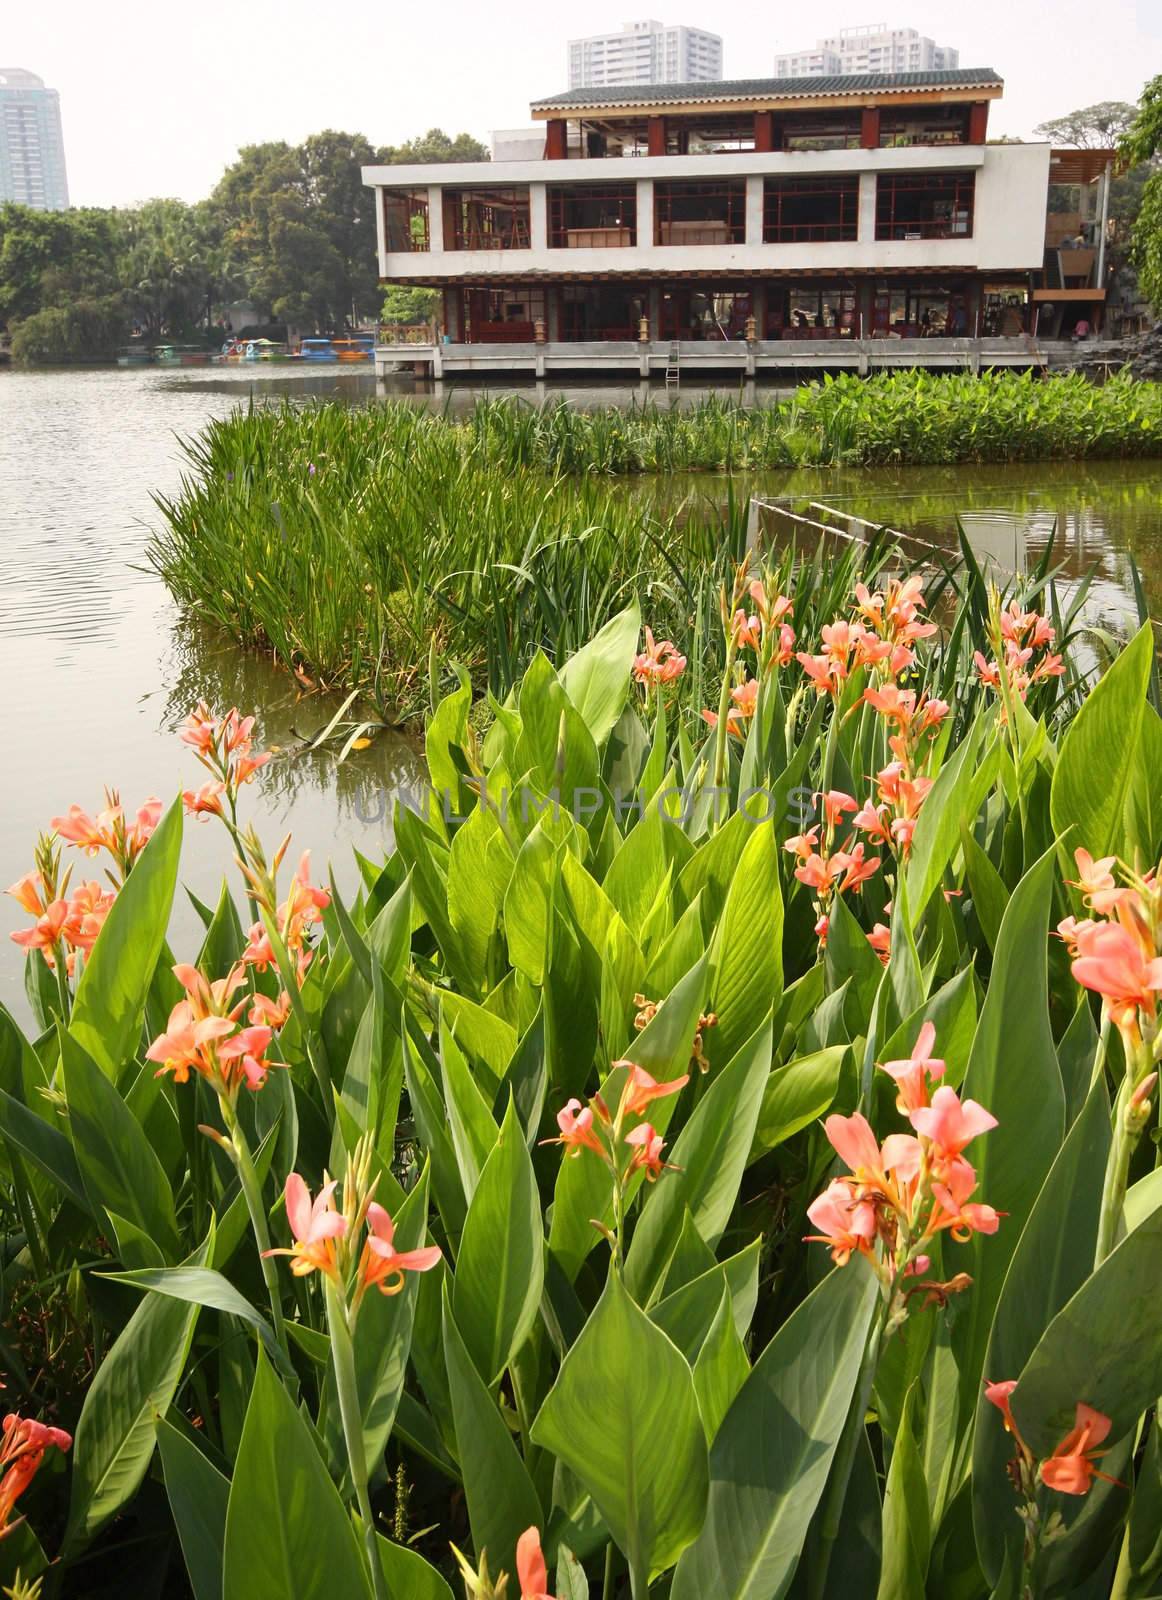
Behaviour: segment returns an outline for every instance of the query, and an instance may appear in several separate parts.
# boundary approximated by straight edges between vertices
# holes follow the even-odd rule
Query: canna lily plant
[[[538,653],[509,697],[475,705],[466,676],[444,696],[435,656],[426,750],[431,792],[397,796],[388,859],[359,862],[354,890],[317,881],[309,852],[265,844],[244,817],[246,793],[288,757],[258,748],[254,719],[198,706],[179,733],[206,776],[170,805],[56,816],[16,886],[32,1030],[0,1014],[0,1123],[4,1158],[7,1423],[0,1459],[0,1587],[63,1597],[149,1581],[146,1556],[202,1596],[658,1600],[961,1596],[1150,1595],[1159,1585],[1162,1201],[1156,1161],[1162,955],[1160,732],[1150,631],[1144,628],[1082,697],[1074,667],[1059,673],[1053,596],[975,594],[976,632],[914,576],[877,569],[821,616],[817,569],[740,566],[723,585],[712,691],[696,643],[654,637],[631,607],[558,667]],[[202,943],[178,961],[167,944],[185,820],[226,831],[239,873],[200,914]],[[106,874],[73,886],[78,854]]]

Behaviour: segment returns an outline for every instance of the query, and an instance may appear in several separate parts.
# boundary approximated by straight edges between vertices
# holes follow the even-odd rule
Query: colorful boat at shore
[[[374,358],[374,335],[355,335],[332,341],[335,357],[340,363],[371,362]]]
[[[154,364],[156,360],[154,350],[143,344],[130,344],[120,349],[116,357],[117,365],[121,367],[134,367]]]

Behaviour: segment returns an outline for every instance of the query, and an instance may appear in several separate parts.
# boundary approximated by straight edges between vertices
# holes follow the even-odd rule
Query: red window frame
[[[716,181],[656,181],[654,187],[655,245],[689,245],[741,244],[745,242],[746,179],[728,179]],[[698,238],[699,223],[704,224],[706,233],[716,232],[725,223],[729,238],[708,237]],[[675,206],[680,214],[674,216]]]
[[[427,189],[383,189],[382,198],[385,243],[387,253],[429,252],[430,248],[429,200]]]
[[[975,171],[933,174],[907,173],[880,173],[877,178],[876,199],[876,240],[971,238],[974,226]],[[928,209],[934,214],[937,207],[947,208],[947,215],[915,216],[918,206],[906,202],[929,196]],[[964,225],[956,225],[959,218]]]
[[[591,184],[551,186],[547,190],[548,208],[548,242],[550,248],[605,248],[632,247],[637,241],[637,191],[634,182],[603,186]],[[575,206],[582,206],[587,212],[614,220],[588,223],[576,219]],[[586,233],[598,236],[575,244],[569,237],[569,233]]]
[[[470,250],[505,250],[528,249],[531,245],[531,197],[529,185],[510,187],[479,186],[446,189],[443,196],[445,249],[457,251]]]
[[[767,243],[805,241],[855,241],[858,236],[859,174],[803,178],[768,178],[764,185],[763,240]],[[797,223],[784,220],[787,201],[824,196],[835,199],[837,216],[831,222]]]

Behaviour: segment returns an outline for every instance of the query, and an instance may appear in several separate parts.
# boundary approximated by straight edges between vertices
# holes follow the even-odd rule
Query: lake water
[[[0,888],[27,871],[37,831],[72,802],[98,810],[104,785],[118,787],[128,808],[152,793],[167,799],[204,776],[172,731],[200,696],[219,710],[235,704],[258,713],[262,740],[284,747],[302,743],[327,724],[337,705],[302,693],[269,663],[184,624],[160,581],[142,566],[146,530],[155,516],[151,495],[177,489],[182,468],[177,439],[247,400],[335,398],[374,403],[377,391],[372,375],[341,370],[95,370],[27,373],[0,368],[0,723],[8,777],[0,828]],[[1033,561],[1057,521],[1060,556],[1076,574],[1096,564],[1101,616],[1113,623],[1129,614],[1129,555],[1138,561],[1157,612],[1162,611],[1162,463],[1131,463],[762,475],[755,488],[820,501],[947,540],[960,511],[977,546]],[[329,857],[351,883],[351,846],[377,853],[385,842],[382,791],[415,780],[418,770],[414,746],[395,737],[338,767],[331,752],[272,763],[250,789],[250,813],[271,843],[290,829],[297,848],[313,847],[320,872]],[[202,897],[211,897],[229,860],[221,829],[190,823],[182,879]],[[20,958],[14,947],[0,959],[0,999],[22,1011]],[[564,392],[580,403],[627,402],[637,390],[590,388]],[[0,897],[0,937],[27,921],[13,901]],[[175,941],[194,938],[193,913],[186,912]],[[453,390],[453,410],[472,404],[470,391]],[[718,494],[717,480],[703,477],[694,492]],[[401,378],[396,394],[415,394],[410,380]]]

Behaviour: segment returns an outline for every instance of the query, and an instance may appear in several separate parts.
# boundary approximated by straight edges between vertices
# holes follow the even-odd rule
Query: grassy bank
[[[1097,389],[1076,376],[1044,382],[1007,375],[978,379],[907,374],[869,381],[847,378],[801,389],[785,400],[751,410],[713,398],[687,409],[578,410],[559,402],[538,409],[513,400],[482,401],[463,422],[402,405],[250,411],[213,424],[187,447],[189,470],[178,496],[158,503],[164,521],[151,544],[149,557],[183,607],[247,645],[262,648],[312,684],[361,689],[388,715],[410,715],[427,699],[422,681],[431,650],[459,661],[476,681],[503,695],[539,646],[561,661],[635,595],[662,632],[711,634],[720,576],[745,545],[746,504],[742,498],[692,495],[654,514],[631,502],[611,479],[633,473],[839,465],[916,464],[1162,455],[1162,387],[1119,380]]]

